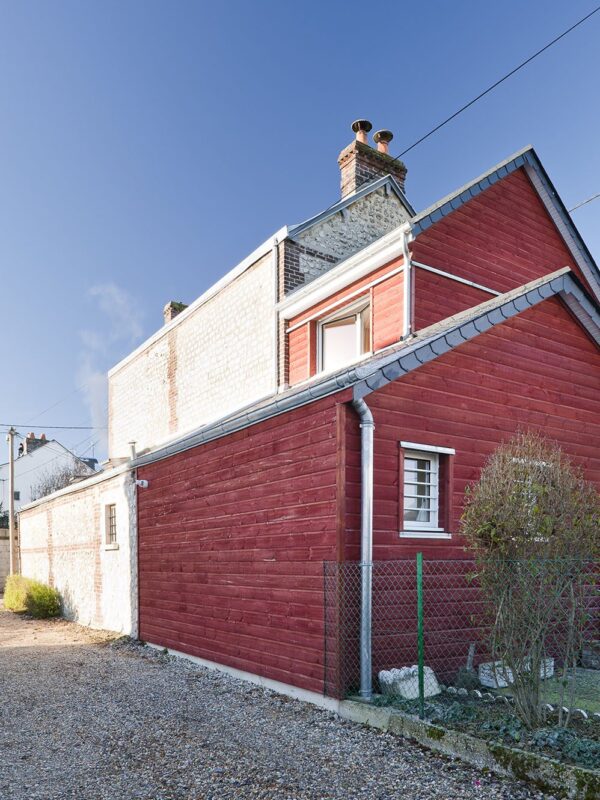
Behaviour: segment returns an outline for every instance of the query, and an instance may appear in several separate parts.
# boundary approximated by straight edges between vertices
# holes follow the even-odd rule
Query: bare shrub
[[[66,487],[75,481],[93,474],[93,471],[83,463],[62,465],[50,470],[43,472],[37,482],[31,485],[31,499],[33,501]]]
[[[542,702],[542,687],[548,656],[553,657],[562,670],[562,705],[568,704],[568,692],[574,693],[576,670],[585,630],[589,623],[588,606],[594,567],[600,548],[600,496],[559,448],[536,433],[523,433],[498,448],[482,470],[479,482],[468,489],[462,523],[462,532],[476,556],[481,587],[490,612],[491,648],[493,658],[501,663],[500,670],[512,685],[517,713],[529,728],[543,724],[546,714]],[[559,725],[568,725],[569,713],[560,712]]]

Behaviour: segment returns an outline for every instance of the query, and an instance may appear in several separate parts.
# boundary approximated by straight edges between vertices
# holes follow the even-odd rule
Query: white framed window
[[[105,507],[105,543],[108,545],[117,545],[117,523],[116,504],[110,504]]]
[[[351,363],[371,351],[371,310],[370,303],[364,300],[344,309],[318,323],[318,371],[324,371],[328,372]]]
[[[435,452],[411,450],[404,450],[403,486],[403,529],[407,531],[439,531],[438,523],[439,517],[439,454]]]

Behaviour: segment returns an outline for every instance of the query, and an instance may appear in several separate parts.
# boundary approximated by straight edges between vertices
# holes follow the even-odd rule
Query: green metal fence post
[[[417,608],[418,640],[418,681],[419,703],[419,715],[420,719],[424,719],[424,633],[423,610],[423,557],[422,553],[417,553],[416,559],[417,581]]]

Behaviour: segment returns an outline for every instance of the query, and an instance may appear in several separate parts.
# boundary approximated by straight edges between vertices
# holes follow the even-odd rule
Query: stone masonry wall
[[[24,576],[36,579],[55,587],[62,596],[65,616],[83,625],[137,635],[137,575],[136,488],[134,475],[129,471],[90,485],[83,485],[36,504],[20,513],[21,571]],[[106,506],[115,503],[117,522],[117,546],[106,544]]]
[[[128,442],[135,439],[138,453],[219,418],[276,390],[275,351],[275,277],[270,252],[155,341],[109,375],[109,457],[129,456]]]
[[[385,189],[381,188],[351,204],[342,212],[338,213],[298,235],[295,240],[296,248],[292,248],[286,264],[285,294],[313,280],[339,263],[398,226],[407,220],[407,213],[395,195],[386,193]]]

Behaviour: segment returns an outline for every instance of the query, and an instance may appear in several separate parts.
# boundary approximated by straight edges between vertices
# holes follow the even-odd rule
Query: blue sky
[[[190,302],[283,224],[299,223],[339,197],[338,152],[351,140],[350,121],[364,116],[396,133],[390,150],[395,154],[594,7],[593,1],[455,2],[288,2],[98,2],[0,3],[0,260],[5,346],[0,422],[78,425],[96,424],[104,409],[102,374],[161,324],[163,304],[171,298]],[[419,210],[528,143],[533,143],[568,207],[600,191],[599,14],[408,155],[407,195]],[[600,258],[600,200],[575,213],[575,219],[595,258]],[[72,430],[56,436],[82,453],[100,436]]]

